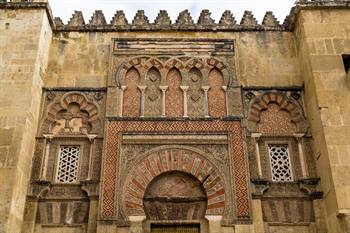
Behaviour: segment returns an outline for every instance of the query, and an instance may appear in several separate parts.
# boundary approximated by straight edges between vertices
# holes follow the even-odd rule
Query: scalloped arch
[[[58,113],[59,112],[63,110],[67,110],[69,105],[72,103],[76,103],[79,105],[79,109],[88,113],[89,115],[88,122],[93,125],[94,125],[98,124],[100,120],[99,117],[99,112],[98,108],[96,104],[88,100],[88,99],[83,93],[77,92],[70,92],[65,94],[57,101],[48,106],[48,109],[45,115],[43,123],[41,128],[41,132],[46,133],[50,133],[51,127],[52,124],[56,122],[56,117]]]
[[[302,110],[299,105],[289,98],[284,95],[280,93],[274,92],[270,92],[262,95],[254,100],[250,106],[248,117],[248,121],[258,124],[260,121],[260,117],[262,112],[268,109],[268,104],[274,103],[278,105],[280,110],[283,110],[289,113],[290,118],[291,122],[295,123],[297,126],[297,128],[300,132],[305,130],[304,128],[305,118],[303,114]]]

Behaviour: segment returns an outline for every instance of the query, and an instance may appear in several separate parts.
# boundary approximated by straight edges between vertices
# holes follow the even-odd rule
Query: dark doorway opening
[[[151,224],[151,233],[200,233],[200,225],[198,224],[189,224],[173,225],[155,224]]]

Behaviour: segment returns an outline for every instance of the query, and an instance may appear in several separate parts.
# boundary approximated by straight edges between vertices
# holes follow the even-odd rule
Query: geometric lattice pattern
[[[292,181],[292,177],[291,164],[289,154],[288,145],[269,145],[269,154],[273,181],[282,182]]]
[[[57,169],[57,174],[56,181],[62,183],[72,183],[77,181],[78,175],[79,161],[80,147],[78,146],[61,146],[60,148],[58,164]]]

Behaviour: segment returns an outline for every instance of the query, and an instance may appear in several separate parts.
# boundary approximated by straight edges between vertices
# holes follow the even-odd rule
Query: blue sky
[[[209,9],[212,13],[212,17],[218,22],[222,13],[226,10],[231,10],[238,23],[239,23],[243,14],[244,10],[251,10],[260,24],[266,11],[273,11],[280,22],[283,22],[285,16],[289,14],[290,9],[296,0],[49,0],[54,16],[59,16],[66,23],[69,19],[74,11],[75,10],[79,10],[83,11],[85,22],[89,21],[94,10],[103,10],[107,21],[109,22],[113,16],[116,10],[124,10],[129,22],[132,20],[137,10],[141,9],[144,10],[150,21],[152,23],[160,10],[167,10],[174,23],[180,11],[188,8],[194,20],[197,21],[199,14],[202,9]]]

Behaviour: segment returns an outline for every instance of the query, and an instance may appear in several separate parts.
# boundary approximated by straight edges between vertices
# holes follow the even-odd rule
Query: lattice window
[[[59,156],[57,170],[57,174],[56,181],[62,183],[72,183],[77,181],[78,177],[79,160],[80,154],[80,146],[62,146],[60,147]]]
[[[292,181],[292,176],[291,163],[289,153],[288,145],[269,145],[269,153],[271,168],[272,176],[272,180],[274,181],[281,182],[285,182]]]

